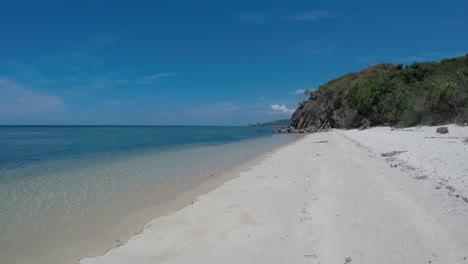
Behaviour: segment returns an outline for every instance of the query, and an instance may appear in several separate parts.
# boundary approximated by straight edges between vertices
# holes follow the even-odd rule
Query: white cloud
[[[111,101],[106,104],[112,105],[127,104],[134,104],[134,101]]]
[[[283,104],[284,105],[279,105],[275,104],[277,105],[272,105],[270,106],[271,110],[275,111],[273,112],[282,113],[294,113],[295,110],[289,109]]]
[[[65,106],[63,101],[59,96],[47,94],[42,92],[31,90],[9,80],[0,78],[0,94],[2,95],[0,98],[0,116],[6,116],[31,115],[48,112],[61,112],[65,111]]]
[[[144,84],[151,84],[159,80],[160,78],[174,76],[177,74],[175,73],[158,73],[160,74],[156,74],[141,78],[139,82],[137,83]]]
[[[159,73],[161,74],[156,74],[143,78],[146,79],[155,79],[163,77],[173,76],[176,74],[174,73]]]
[[[307,90],[303,89],[299,89],[295,91],[294,94],[305,94],[303,93]]]
[[[289,17],[293,20],[302,21],[317,21],[317,20],[333,18],[334,16],[334,14],[327,11],[321,10],[313,10],[313,11],[302,13],[300,13],[296,15]]]

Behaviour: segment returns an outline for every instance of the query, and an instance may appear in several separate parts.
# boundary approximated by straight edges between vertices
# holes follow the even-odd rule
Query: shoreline
[[[433,186],[431,181],[421,181],[417,173],[425,170],[424,164],[415,170],[409,169],[413,161],[407,161],[407,167],[400,164],[396,171],[393,163],[398,157],[389,161],[379,155],[395,145],[390,139],[399,140],[409,137],[414,144],[407,143],[409,153],[419,150],[418,144],[428,144],[419,132],[407,132],[391,131],[388,127],[361,131],[333,130],[329,132],[311,134],[277,149],[271,153],[262,155],[264,159],[232,178],[207,193],[200,195],[196,201],[168,215],[151,220],[140,233],[130,238],[128,242],[97,257],[81,259],[81,264],[168,263],[253,263],[308,263],[312,260],[322,263],[339,263],[353,260],[359,263],[425,263],[436,260],[440,263],[459,263],[468,251],[468,232],[464,224],[468,218],[468,205],[454,195],[448,195]],[[458,154],[466,149],[461,141],[449,148]],[[468,136],[468,128],[453,128],[456,132]],[[422,127],[426,134],[435,134],[435,127]],[[459,172],[468,171],[468,167],[461,163],[455,169]],[[431,145],[427,145],[422,153],[432,153]],[[460,185],[452,188],[463,191]]]
[[[96,250],[88,256],[84,256],[70,262],[71,263],[80,263],[81,260],[100,256],[125,244],[134,236],[142,233],[150,222],[156,219],[170,215],[180,210],[197,202],[199,196],[202,196],[219,188],[228,181],[239,177],[241,172],[249,171],[255,166],[259,164],[269,156],[281,149],[304,139],[304,135],[297,135],[297,138],[290,142],[255,156],[253,158],[234,166],[227,168],[215,168],[209,173],[200,174],[182,182],[166,185],[163,191],[158,191],[157,196],[153,196],[149,201],[145,201],[145,205],[140,206],[141,208],[131,214],[119,220],[120,223],[112,228],[114,230],[119,229],[122,225],[126,225],[137,222],[140,227],[139,229],[132,228],[139,231],[129,231],[124,237],[120,237],[115,245],[100,247],[104,249]],[[145,215],[148,210],[154,212],[150,217],[146,216],[143,224],[141,224],[141,215]],[[149,202],[154,205],[148,205]]]
[[[94,208],[90,211],[77,212],[77,215],[70,215],[67,220],[50,226],[46,228],[29,228],[34,232],[31,236],[27,228],[15,234],[17,237],[28,235],[28,240],[21,244],[16,245],[13,239],[5,237],[14,243],[3,244],[2,249],[5,253],[2,257],[4,261],[21,264],[22,263],[78,263],[81,258],[100,255],[127,242],[133,236],[141,232],[146,224],[153,219],[170,214],[194,202],[198,196],[219,187],[228,179],[237,177],[239,171],[247,168],[275,150],[301,138],[296,136],[276,138],[274,136],[270,139],[264,138],[236,142],[211,146],[207,145],[200,148],[172,152],[173,158],[180,158],[176,164],[183,164],[187,156],[199,153],[207,154],[193,160],[203,161],[194,171],[185,169],[185,176],[173,182],[162,185],[157,188],[147,188],[144,192],[134,193],[105,206]],[[151,162],[152,155],[141,159],[144,162]],[[224,151],[237,151],[239,152],[225,155]],[[250,146],[255,146],[255,149],[243,149]],[[226,156],[217,158],[216,153]],[[186,168],[192,168],[189,163]]]

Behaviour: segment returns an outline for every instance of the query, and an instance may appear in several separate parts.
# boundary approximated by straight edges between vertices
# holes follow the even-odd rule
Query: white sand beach
[[[450,125],[448,134],[436,134],[436,127],[424,127],[397,129],[383,127],[364,130],[336,130],[308,135],[303,138],[274,152],[249,170],[241,172],[239,176],[224,183],[221,187],[198,197],[197,201],[169,215],[152,220],[141,233],[132,237],[128,242],[97,257],[80,259],[81,264],[195,263],[378,263],[468,263],[468,143],[463,142],[468,135],[468,128]]]

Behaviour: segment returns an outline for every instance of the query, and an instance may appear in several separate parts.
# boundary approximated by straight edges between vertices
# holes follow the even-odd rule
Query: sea
[[[101,253],[102,249],[118,246],[132,234],[142,230],[144,222],[155,215],[154,208],[177,198],[180,193],[186,191],[206,179],[216,177],[260,155],[298,139],[298,134],[273,134],[270,128],[263,128],[259,131],[251,127],[175,126],[0,126],[0,263],[75,263],[78,258]]]

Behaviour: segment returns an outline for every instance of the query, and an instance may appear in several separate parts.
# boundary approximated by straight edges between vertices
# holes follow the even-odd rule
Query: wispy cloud
[[[0,98],[0,116],[32,115],[47,112],[61,112],[65,111],[65,106],[63,100],[58,96],[32,90],[25,87],[8,79],[0,78],[0,94],[2,95]]]
[[[281,105],[275,104],[270,106],[271,110],[275,113],[290,113],[288,114],[294,113],[295,110],[291,109],[288,109],[285,104]]]
[[[312,10],[312,11],[301,13],[288,17],[293,20],[300,21],[315,21],[325,19],[329,19],[334,17],[335,15],[332,13],[327,11],[321,10]]]
[[[52,80],[44,77],[42,72],[36,68],[26,64],[16,61],[7,61],[3,63],[0,63],[1,72],[5,73],[9,71],[8,79],[13,80],[22,81],[23,84],[26,83],[30,86],[35,86],[33,87],[42,86],[53,86],[58,84],[57,80]]]
[[[155,82],[164,77],[169,77],[174,76],[177,74],[175,73],[157,73],[159,74],[155,74],[141,78],[138,83],[141,84],[151,84]]]
[[[292,15],[276,14],[272,14],[253,12],[244,12],[240,13],[235,16],[240,22],[250,24],[263,24],[270,21],[275,20],[280,20],[301,21],[305,22],[310,21],[316,21],[326,19],[330,19],[335,17],[334,13],[323,10],[309,10],[311,11],[298,13]]]
[[[61,93],[61,94],[75,96],[85,96],[86,94],[85,92],[78,90],[80,89],[74,88],[69,89],[71,90],[63,90]]]
[[[129,82],[127,80],[119,79],[117,80],[115,80],[114,83],[117,84],[126,84]]]
[[[146,79],[155,79],[163,77],[173,76],[176,74],[174,73],[162,73],[160,74],[156,74],[143,78]]]
[[[299,89],[294,92],[295,95],[300,94],[305,94],[303,93],[307,90],[303,89]]]
[[[107,104],[112,105],[128,104],[134,104],[134,101],[109,101],[111,102],[107,102]]]
[[[97,89],[103,89],[112,88],[116,85],[128,84],[128,81],[123,79],[115,79],[110,76],[102,75],[104,76],[90,76],[70,77],[66,78],[63,83],[68,84],[66,85],[77,86],[82,88]]]

